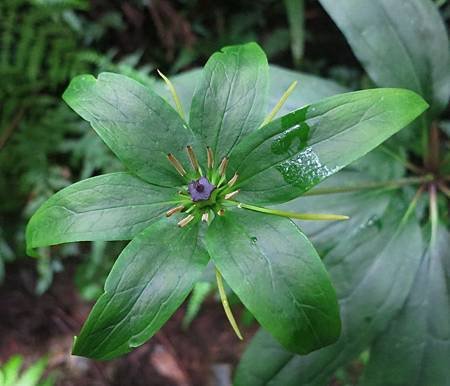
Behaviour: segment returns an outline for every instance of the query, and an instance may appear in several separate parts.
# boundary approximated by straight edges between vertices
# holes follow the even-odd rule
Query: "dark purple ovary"
[[[188,190],[193,202],[207,200],[210,198],[211,194],[216,187],[210,183],[207,178],[201,176],[198,180],[190,182],[188,186]]]

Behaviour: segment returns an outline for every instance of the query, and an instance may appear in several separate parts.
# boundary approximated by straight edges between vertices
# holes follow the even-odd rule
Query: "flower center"
[[[188,172],[176,157],[171,152],[167,157],[170,162],[179,174],[183,177],[186,182],[185,186],[179,193],[179,201],[177,206],[165,212],[167,217],[179,212],[183,212],[189,215],[178,223],[179,226],[184,226],[196,218],[200,218],[204,221],[208,223],[210,215],[224,215],[226,201],[234,198],[240,191],[232,189],[237,180],[238,176],[235,172],[233,177],[227,181],[226,176],[226,171],[228,164],[228,158],[223,158],[219,165],[215,168],[214,161],[214,156],[211,148],[207,147],[207,167],[202,169],[191,146],[187,146],[186,151],[193,171]]]
[[[209,182],[207,178],[202,176],[198,179],[189,183],[188,186],[188,190],[193,202],[202,201],[208,200],[211,196],[211,194],[216,187]]]

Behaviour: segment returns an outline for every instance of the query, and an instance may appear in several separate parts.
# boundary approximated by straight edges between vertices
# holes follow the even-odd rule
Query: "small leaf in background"
[[[191,295],[188,302],[185,315],[182,322],[183,329],[188,329],[188,328],[192,322],[197,316],[204,301],[211,292],[213,287],[212,283],[204,281],[200,281],[195,284]]]
[[[0,386],[53,386],[55,383],[55,375],[44,377],[43,376],[48,364],[47,358],[42,358],[32,363],[24,370],[22,370],[22,365],[25,359],[20,355],[12,355],[5,364],[0,364]]]

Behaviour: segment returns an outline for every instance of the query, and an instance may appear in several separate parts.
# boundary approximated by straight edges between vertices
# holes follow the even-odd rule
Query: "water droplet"
[[[320,160],[316,153],[310,148],[308,148],[294,157],[276,166],[276,168],[282,175],[286,182],[292,185],[306,190],[313,186],[334,172],[326,166],[321,164]]]
[[[257,237],[253,237],[255,236],[251,237],[250,238],[250,239],[252,243],[252,244],[256,244],[257,242]]]
[[[381,227],[381,223],[380,218],[376,215],[372,215],[363,226],[364,227],[371,227],[376,226],[374,227],[380,228]]]

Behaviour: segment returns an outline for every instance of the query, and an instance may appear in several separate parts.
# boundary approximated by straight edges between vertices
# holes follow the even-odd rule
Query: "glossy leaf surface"
[[[257,129],[261,124],[265,116],[269,81],[269,68],[265,54],[256,43],[249,43],[244,45],[226,47],[211,56],[204,68],[192,100],[190,115],[190,125],[192,129],[203,140],[204,144],[210,146],[218,158],[226,156],[246,133]]]
[[[208,230],[206,237],[207,248],[216,266],[232,289],[265,329],[275,336],[289,350],[304,354],[334,342],[338,337],[340,330],[340,322],[335,293],[323,264],[312,245],[299,229],[288,219],[251,212],[243,209],[226,210],[225,216],[216,218]]]
[[[183,228],[178,227],[175,221],[170,221],[164,218],[150,226],[137,236],[123,251],[114,265],[106,281],[104,294],[99,298],[74,345],[73,354],[99,359],[110,359],[126,353],[143,344],[161,327],[185,299],[202,273],[208,261],[208,256],[199,243],[198,237],[199,223]]]
[[[285,202],[297,197],[355,160],[361,157],[412,121],[426,109],[427,105],[420,96],[410,91],[399,89],[373,89],[337,95],[307,106],[277,119],[256,132],[249,135],[238,145],[231,155],[229,170],[240,174],[238,185],[241,189],[240,197],[242,201],[269,203]]]
[[[132,175],[124,172],[119,172],[86,179],[61,190],[44,203],[32,217],[27,227],[27,247],[30,252],[34,248],[76,241],[115,240],[130,240],[138,233],[147,227],[170,206],[170,202],[176,194],[176,190],[151,185]]]
[[[188,160],[185,149],[186,145],[197,145],[193,134],[174,109],[152,90],[125,76],[111,73],[101,73],[97,79],[90,75],[81,75],[73,79],[63,96],[65,102],[83,118],[91,123],[93,128],[130,171],[152,184],[163,186],[178,186],[183,183],[180,177],[167,159],[167,153],[173,153],[181,161],[188,165]]]

